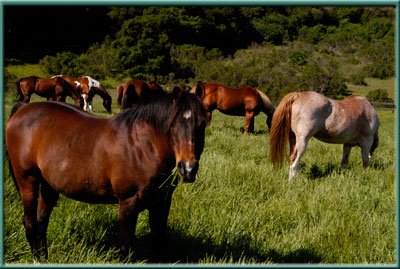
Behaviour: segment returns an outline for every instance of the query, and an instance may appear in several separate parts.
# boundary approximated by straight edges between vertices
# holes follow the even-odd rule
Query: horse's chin
[[[177,173],[179,174],[179,178],[182,183],[192,183],[194,182],[196,178],[196,174],[192,175],[182,175],[181,173]]]

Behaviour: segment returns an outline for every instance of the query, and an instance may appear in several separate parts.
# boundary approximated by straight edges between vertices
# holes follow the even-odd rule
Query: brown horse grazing
[[[17,104],[7,124],[5,136],[11,174],[19,190],[24,209],[24,223],[27,238],[35,259],[43,257],[47,258],[46,232],[51,211],[55,205],[60,193],[70,198],[89,203],[119,203],[120,250],[126,254],[133,238],[138,214],[145,209],[149,209],[149,221],[155,240],[158,253],[165,253],[167,220],[174,188],[170,183],[163,184],[175,166],[182,182],[194,182],[199,165],[199,159],[204,147],[206,120],[206,113],[202,105],[200,96],[204,95],[204,89],[199,88],[196,95],[184,92],[176,87],[172,93],[145,104],[139,104],[110,118],[102,118],[77,109],[67,104],[52,102],[39,102],[23,105]],[[86,147],[79,147],[83,142]],[[88,167],[87,160],[91,162]]]
[[[157,84],[154,82],[145,82],[141,80],[132,80],[126,83],[122,83],[117,86],[117,102],[120,109],[125,109],[133,106],[131,105],[140,101],[146,101],[151,100],[154,96],[161,95],[165,94],[164,90]],[[130,85],[134,90],[134,94],[131,94],[129,99],[124,100],[126,106],[123,106],[123,101],[127,90]]]
[[[22,78],[17,82],[17,100],[22,101],[29,103],[32,94],[34,93],[42,97],[46,97],[48,101],[58,101],[65,102],[67,96],[69,96],[75,101],[75,105],[82,108],[83,104],[83,100],[73,86],[63,79],[61,78],[41,78],[34,76]]]
[[[224,114],[236,116],[246,116],[244,133],[254,132],[254,117],[258,115],[260,111],[264,112],[267,116],[266,122],[269,128],[270,128],[272,118],[275,108],[266,94],[261,91],[249,86],[245,86],[241,88],[231,88],[215,83],[205,85],[206,94],[203,100],[203,104],[207,112],[207,120],[210,124],[213,109],[217,109]],[[195,89],[194,87],[191,91],[192,93]]]
[[[290,167],[289,180],[293,178],[298,172],[300,160],[306,149],[308,141],[313,136],[324,142],[331,143],[343,144],[343,155],[341,165],[342,169],[346,167],[348,163],[350,151],[353,146],[357,146],[361,147],[362,158],[364,167],[368,166],[370,157],[378,145],[379,140],[378,133],[379,121],[375,110],[366,98],[358,95],[353,95],[342,100],[335,100],[329,99],[321,94],[314,92],[295,92],[287,95],[283,98],[276,110],[272,121],[272,125],[270,133],[270,159],[274,165],[281,166],[285,153],[287,140],[289,140],[290,146]]]
[[[68,76],[64,75],[59,75],[52,77],[60,77],[67,81],[74,86],[77,91],[82,95],[84,101],[84,105],[83,109],[86,111],[89,105],[89,110],[93,112],[93,107],[92,100],[96,94],[100,96],[103,100],[103,105],[109,114],[112,112],[112,99],[110,95],[106,89],[100,84],[100,82],[94,79],[89,76],[85,76],[78,78]]]

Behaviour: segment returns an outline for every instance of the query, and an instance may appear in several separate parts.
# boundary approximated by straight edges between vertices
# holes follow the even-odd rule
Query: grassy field
[[[362,169],[360,148],[353,148],[348,168],[344,170],[340,169],[342,146],[322,143],[312,138],[301,164],[301,174],[294,182],[288,183],[288,163],[280,170],[274,170],[268,159],[269,139],[264,114],[257,116],[255,123],[255,134],[243,135],[244,117],[230,117],[215,111],[211,125],[206,130],[206,142],[196,182],[192,184],[179,184],[174,194],[168,222],[170,247],[168,253],[170,263],[211,264],[279,264],[283,263],[350,264],[392,264],[396,263],[395,166],[395,115],[389,111],[378,111],[380,122],[380,144],[368,169]],[[51,216],[48,233],[49,264],[87,264],[152,263],[153,259],[147,211],[139,216],[133,255],[123,259],[118,253],[118,205],[90,205],[61,197]],[[5,264],[32,263],[32,258],[22,222],[23,214],[22,204],[11,179],[7,164],[5,168],[4,245]],[[101,99],[96,98],[94,103],[95,113],[109,118],[101,104]],[[7,120],[13,102],[11,94],[7,94],[5,100],[5,116]],[[120,112],[113,102],[113,114]],[[32,101],[44,100],[35,96]],[[115,90],[111,92],[115,101]]]

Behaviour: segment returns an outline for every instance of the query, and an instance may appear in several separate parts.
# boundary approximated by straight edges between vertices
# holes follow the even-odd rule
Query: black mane
[[[179,112],[190,110],[200,111],[204,110],[200,98],[193,94],[184,92],[182,91],[179,98],[175,101],[176,105],[174,105],[174,99],[173,94],[160,95],[153,98],[150,101],[138,103],[127,109],[115,116],[114,123],[117,128],[123,125],[129,128],[135,123],[144,122],[150,124],[160,131],[164,133],[168,132],[171,124]]]

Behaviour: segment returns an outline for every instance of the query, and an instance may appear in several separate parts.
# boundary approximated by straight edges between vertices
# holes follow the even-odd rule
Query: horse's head
[[[112,113],[112,101],[111,97],[109,98],[107,98],[103,100],[103,105],[105,109],[106,109],[108,113]]]
[[[206,120],[206,113],[203,107],[201,100],[204,94],[204,85],[199,82],[194,95],[183,91],[180,87],[175,87],[172,94],[173,96],[173,106],[171,115],[169,122],[172,143],[175,155],[176,165],[180,178],[182,182],[194,182],[199,165],[199,159],[204,147]]]

